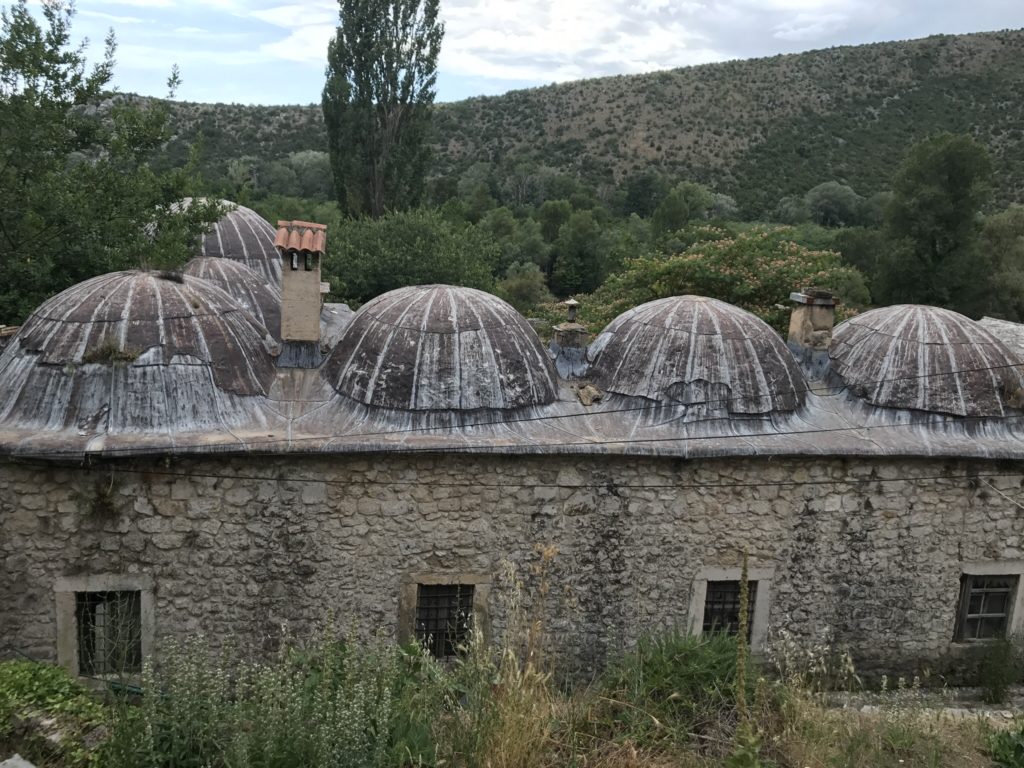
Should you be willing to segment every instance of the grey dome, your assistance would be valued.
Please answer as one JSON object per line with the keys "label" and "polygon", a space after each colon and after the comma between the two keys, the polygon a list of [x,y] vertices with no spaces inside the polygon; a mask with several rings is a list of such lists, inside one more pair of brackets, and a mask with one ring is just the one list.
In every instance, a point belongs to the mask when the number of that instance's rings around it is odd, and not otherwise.
{"label": "grey dome", "polygon": [[276,371],[264,343],[267,333],[235,300],[214,285],[194,277],[143,272],[119,272],[96,277],[72,287],[45,302],[29,318],[0,358],[0,420],[19,425],[40,424],[56,429],[76,426],[85,430],[193,429],[225,422],[227,410],[242,418],[240,401],[254,395],[265,395]]}
{"label": "grey dome", "polygon": [[229,210],[203,237],[199,257],[221,257],[242,263],[271,285],[277,287],[281,286],[281,257],[273,245],[276,232],[275,228],[253,210],[225,200],[221,203]]}
{"label": "grey dome", "polygon": [[224,290],[253,315],[256,321],[267,329],[275,339],[280,339],[281,311],[281,292],[277,287],[267,282],[242,263],[222,258],[197,258],[190,261],[183,270],[186,275],[203,279]]}
{"label": "grey dome", "polygon": [[897,305],[869,311],[844,322],[835,329],[830,350],[832,370],[854,394],[877,406],[977,417],[1002,415],[1009,401],[1021,388],[1024,363],[1003,343],[979,323],[950,310],[920,305]]}
{"label": "grey dome", "polygon": [[689,295],[655,300],[625,312],[610,323],[591,345],[588,355],[593,362],[588,376],[599,388],[622,395],[687,404],[705,404],[735,413],[754,414],[796,410],[804,401],[806,385],[799,368],[777,332],[757,317],[735,306],[714,299]]}
{"label": "grey dome", "polygon": [[552,366],[534,330],[509,304],[490,294],[470,288],[435,285],[401,288],[379,296],[358,310],[324,366],[324,375],[336,391],[366,405],[407,410],[447,410],[506,409],[550,403],[556,398],[557,382]]}

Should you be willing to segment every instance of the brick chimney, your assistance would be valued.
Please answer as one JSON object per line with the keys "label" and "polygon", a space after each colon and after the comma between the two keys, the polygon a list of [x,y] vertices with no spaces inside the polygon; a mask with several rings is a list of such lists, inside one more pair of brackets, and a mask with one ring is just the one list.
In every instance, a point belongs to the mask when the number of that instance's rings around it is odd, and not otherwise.
{"label": "brick chimney", "polygon": [[831,292],[822,288],[808,287],[791,294],[790,299],[795,303],[791,316],[787,345],[797,358],[809,379],[821,379],[827,370],[829,360],[828,351],[831,342],[834,323],[836,301]]}

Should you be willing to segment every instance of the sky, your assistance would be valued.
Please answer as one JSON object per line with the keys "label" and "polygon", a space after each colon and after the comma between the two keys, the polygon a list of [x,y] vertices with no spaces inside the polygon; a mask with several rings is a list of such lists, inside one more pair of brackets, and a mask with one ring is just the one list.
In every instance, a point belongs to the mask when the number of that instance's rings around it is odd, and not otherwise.
{"label": "sky", "polygon": [[[843,45],[914,38],[941,33],[959,33],[1024,27],[1024,0],[440,0],[446,30],[438,67],[437,101],[447,101],[570,80],[616,74],[630,74],[724,60],[758,57]],[[75,37],[87,37],[97,55],[108,29],[113,28],[118,42],[114,83],[122,91],[163,97],[172,64],[178,64],[183,81],[176,98],[190,101],[259,104],[307,104],[320,102],[327,46],[337,24],[337,0],[76,0]]]}

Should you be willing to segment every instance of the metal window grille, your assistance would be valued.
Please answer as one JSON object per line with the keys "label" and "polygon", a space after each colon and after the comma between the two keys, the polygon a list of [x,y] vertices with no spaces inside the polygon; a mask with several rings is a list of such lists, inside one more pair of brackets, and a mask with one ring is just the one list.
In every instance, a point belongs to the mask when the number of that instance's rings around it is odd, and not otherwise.
{"label": "metal window grille", "polygon": [[87,675],[130,674],[141,672],[142,660],[141,633],[141,593],[137,591],[76,592],[76,612],[78,643],[79,674]]}
{"label": "metal window grille", "polygon": [[1011,609],[1018,583],[1018,576],[985,576],[964,574],[961,578],[961,587],[955,640],[965,642],[1006,637]]}
{"label": "metal window grille", "polygon": [[[740,598],[740,581],[707,581],[703,625],[703,633],[722,632],[732,635],[737,634],[739,626]],[[749,599],[749,614],[747,632],[748,641],[750,638],[753,624],[752,620],[756,598],[757,581],[748,581]]]}
{"label": "metal window grille", "polygon": [[417,639],[437,658],[448,658],[456,655],[460,645],[465,643],[472,628],[472,610],[474,591],[473,585],[450,584],[420,584],[417,591],[416,620],[415,634]]}

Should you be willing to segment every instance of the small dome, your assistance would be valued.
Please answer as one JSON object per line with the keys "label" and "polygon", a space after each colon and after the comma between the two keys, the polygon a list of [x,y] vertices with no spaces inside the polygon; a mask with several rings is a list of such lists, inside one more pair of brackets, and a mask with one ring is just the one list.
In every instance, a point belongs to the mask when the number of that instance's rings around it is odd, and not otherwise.
{"label": "small dome", "polygon": [[275,375],[273,360],[263,344],[268,332],[226,293],[204,280],[187,276],[139,272],[117,272],[87,280],[46,301],[30,316],[0,359],[0,419],[20,426],[42,424],[55,429],[77,426],[84,431],[182,430],[203,428],[240,416],[234,396],[265,395]]}
{"label": "small dome", "polygon": [[868,311],[841,324],[835,330],[830,348],[832,370],[854,394],[877,406],[918,410],[962,416],[1001,416],[1008,402],[1021,388],[1024,363],[981,324],[950,310],[919,305],[899,305]]}
{"label": "small dome", "polygon": [[436,285],[400,288],[373,299],[357,311],[325,365],[324,374],[336,391],[366,405],[407,410],[443,410],[506,409],[550,403],[556,398],[557,382],[550,362],[532,328],[509,304],[490,294],[469,288]]}
{"label": "small dome", "polygon": [[679,296],[652,301],[623,313],[608,325],[591,346],[587,356],[594,362],[588,375],[599,388],[622,395],[694,405],[707,404],[733,413],[754,414],[795,410],[803,403],[806,385],[796,363],[777,332],[753,314],[719,300],[695,296]]}
{"label": "small dome", "polygon": [[221,258],[197,258],[190,261],[184,268],[184,274],[205,280],[225,291],[254,316],[256,321],[267,329],[275,339],[280,339],[281,305],[281,292],[277,287],[267,282],[242,263]]}
{"label": "small dome", "polygon": [[220,202],[229,210],[203,237],[199,257],[221,257],[242,263],[271,285],[277,287],[281,286],[281,257],[273,245],[276,232],[275,228],[253,210],[225,200]]}

